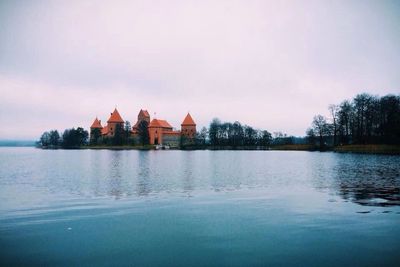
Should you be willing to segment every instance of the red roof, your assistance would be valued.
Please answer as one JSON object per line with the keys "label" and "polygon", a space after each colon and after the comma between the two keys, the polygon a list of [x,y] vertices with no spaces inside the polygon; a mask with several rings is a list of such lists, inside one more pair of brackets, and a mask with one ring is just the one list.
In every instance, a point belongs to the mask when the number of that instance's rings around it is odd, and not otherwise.
{"label": "red roof", "polygon": [[90,128],[97,128],[101,129],[103,128],[101,124],[101,121],[96,117],[93,123]]}
{"label": "red roof", "polygon": [[150,117],[150,116],[147,110],[145,110],[141,109],[139,113],[139,115],[141,115],[145,117]]}
{"label": "red roof", "polygon": [[116,108],[115,108],[114,112],[111,113],[110,117],[107,122],[110,123],[110,122],[117,123],[124,123],[124,121],[120,115]]}
{"label": "red roof", "polygon": [[101,134],[104,135],[108,134],[108,127],[106,126],[101,129]]}
{"label": "red roof", "polygon": [[154,119],[150,122],[150,123],[148,127],[156,127],[167,128],[171,128],[171,129],[173,128],[166,120]]}
{"label": "red roof", "polygon": [[189,126],[196,126],[196,124],[190,114],[188,113],[181,125],[184,126],[184,125]]}

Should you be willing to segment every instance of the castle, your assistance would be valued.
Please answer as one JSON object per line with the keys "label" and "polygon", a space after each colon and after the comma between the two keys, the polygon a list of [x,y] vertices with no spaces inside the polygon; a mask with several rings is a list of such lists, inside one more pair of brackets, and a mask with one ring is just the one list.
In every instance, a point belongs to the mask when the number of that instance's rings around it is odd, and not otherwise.
{"label": "castle", "polygon": [[[190,114],[188,113],[181,124],[181,130],[174,130],[172,126],[165,120],[158,119],[154,118],[150,120],[149,111],[141,109],[137,117],[137,121],[130,131],[130,137],[139,140],[140,129],[144,124],[147,128],[149,139],[149,144],[154,145],[160,145],[179,146],[182,136],[187,140],[193,140],[196,134],[196,124]],[[111,113],[106,125],[103,127],[100,120],[96,117],[90,128],[91,136],[92,139],[92,134],[97,128],[100,132],[102,137],[114,137],[117,128],[124,129],[125,122],[122,118],[116,107],[115,110]]]}

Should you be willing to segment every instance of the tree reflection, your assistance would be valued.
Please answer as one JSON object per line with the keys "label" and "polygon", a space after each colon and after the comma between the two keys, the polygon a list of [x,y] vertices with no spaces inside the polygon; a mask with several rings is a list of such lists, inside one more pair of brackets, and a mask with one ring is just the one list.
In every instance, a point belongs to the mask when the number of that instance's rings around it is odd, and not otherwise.
{"label": "tree reflection", "polygon": [[109,181],[109,188],[108,193],[110,196],[114,196],[117,200],[121,197],[123,188],[122,187],[122,180],[121,182],[122,176],[122,168],[121,155],[121,151],[112,151],[111,155]]}
{"label": "tree reflection", "polygon": [[183,185],[183,191],[189,193],[194,190],[194,177],[193,173],[195,170],[194,166],[193,157],[194,152],[192,151],[187,151],[183,160],[184,162],[184,166]]}
{"label": "tree reflection", "polygon": [[338,165],[335,180],[336,186],[341,197],[361,205],[370,206],[393,206],[400,205],[400,169],[395,163],[391,158],[380,158],[364,156],[351,157],[353,158],[348,157]]}
{"label": "tree reflection", "polygon": [[151,172],[150,174],[149,159],[149,152],[147,151],[140,151],[139,153],[138,160],[139,162],[137,172],[137,189],[136,191],[139,196],[143,196],[147,195],[151,192],[150,183],[150,181],[149,183]]}

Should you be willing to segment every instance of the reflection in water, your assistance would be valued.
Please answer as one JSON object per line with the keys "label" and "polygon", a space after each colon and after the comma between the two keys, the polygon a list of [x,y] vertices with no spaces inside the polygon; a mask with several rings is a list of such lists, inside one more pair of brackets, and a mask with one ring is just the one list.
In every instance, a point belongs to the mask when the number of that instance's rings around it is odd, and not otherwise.
{"label": "reflection in water", "polygon": [[91,153],[90,156],[90,160],[88,166],[89,166],[88,170],[89,176],[90,181],[89,181],[91,189],[93,190],[94,196],[99,197],[97,196],[101,196],[101,188],[102,172],[101,170],[104,163],[102,159],[103,159],[104,154],[100,153]]}
{"label": "reflection in water", "polygon": [[123,151],[97,150],[43,150],[15,148],[0,150],[0,258],[5,266],[45,265],[72,266],[296,266],[300,262],[305,266],[398,266],[400,242],[400,206],[370,209],[358,205],[399,205],[400,157],[324,153],[257,151]]}
{"label": "reflection in water", "polygon": [[194,174],[195,168],[193,160],[194,161],[193,156],[194,158],[194,153],[191,151],[186,151],[186,152],[183,156],[183,176],[182,175],[183,181],[183,189],[186,193],[190,194],[190,192],[194,190]]}
{"label": "reflection in water", "polygon": [[149,153],[146,151],[140,151],[138,155],[137,177],[137,184],[136,182],[137,190],[136,188],[137,195],[142,196],[148,195],[151,191],[150,184],[150,177],[151,173],[150,172],[149,157]]}
{"label": "reflection in water", "polygon": [[[259,173],[254,173],[255,169],[257,171],[258,166],[265,159],[261,156],[257,161],[252,161],[251,156],[256,156],[256,154],[252,154],[247,151],[242,151],[237,154],[234,153],[238,151],[214,151],[210,152],[207,164],[204,168],[207,168],[207,177],[209,180],[209,185],[213,190],[217,192],[225,190],[231,191],[240,189],[242,185],[245,185],[251,187],[255,185],[264,186],[265,180],[263,180],[263,174],[269,171],[264,167],[267,165],[260,166],[263,170]],[[257,167],[251,166],[255,164]]]}
{"label": "reflection in water", "polygon": [[111,155],[110,156],[111,158],[109,164],[109,172],[110,170],[109,179],[109,195],[114,196],[117,200],[121,197],[123,189],[121,180],[122,178],[122,170],[123,164],[120,151],[112,151]]}
{"label": "reflection in water", "polygon": [[336,172],[335,181],[337,187],[340,195],[345,199],[350,200],[361,205],[372,206],[389,206],[400,205],[400,169],[396,162],[393,162],[394,157],[384,157],[376,156],[372,158],[369,156],[358,155],[356,156],[343,158],[339,160]]}
{"label": "reflection in water", "polygon": [[[20,161],[13,159],[12,152],[0,154],[0,194],[3,198],[3,203],[9,199],[12,204],[40,203],[43,199],[77,197],[99,197],[110,196],[116,199],[154,195],[161,193],[174,194],[181,196],[183,192],[190,195],[207,192],[222,192],[246,189],[262,189],[266,195],[274,195],[278,198],[287,198],[294,194],[301,194],[305,200],[313,193],[333,193],[345,199],[361,205],[381,206],[400,205],[400,156],[386,156],[307,152],[241,151],[122,151],[100,150],[68,150],[46,151],[29,149],[21,150]],[[14,197],[8,197],[18,191],[18,203]]]}
{"label": "reflection in water", "polygon": [[[288,153],[221,151],[128,151],[105,151],[107,159],[102,162],[107,172],[106,194],[118,199],[124,195],[131,195],[132,190],[138,196],[147,196],[151,194],[181,192],[192,194],[197,190],[228,191],[244,188],[265,188],[272,191],[279,191],[285,189],[290,192],[304,186],[322,192],[327,189],[333,191],[344,199],[361,205],[376,206],[387,206],[400,205],[400,157],[325,153]],[[88,172],[89,175],[103,176],[100,170]],[[99,164],[93,164],[91,168],[99,168]],[[95,194],[99,194],[97,188]]]}

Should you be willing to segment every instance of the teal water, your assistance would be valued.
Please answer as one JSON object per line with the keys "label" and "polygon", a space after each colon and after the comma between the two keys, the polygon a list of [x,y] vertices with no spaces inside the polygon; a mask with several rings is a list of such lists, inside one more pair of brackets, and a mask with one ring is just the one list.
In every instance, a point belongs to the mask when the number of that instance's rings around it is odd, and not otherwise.
{"label": "teal water", "polygon": [[305,152],[257,151],[121,151],[99,150],[40,150],[33,148],[0,148],[0,266],[400,266],[400,156],[387,156]]}

